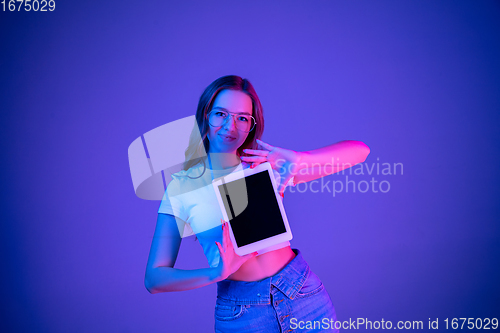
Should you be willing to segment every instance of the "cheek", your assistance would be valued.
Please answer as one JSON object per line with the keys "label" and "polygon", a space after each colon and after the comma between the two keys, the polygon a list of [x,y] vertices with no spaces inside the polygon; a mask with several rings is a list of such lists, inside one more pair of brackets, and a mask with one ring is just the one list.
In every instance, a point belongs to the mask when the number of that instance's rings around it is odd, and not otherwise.
{"label": "cheek", "polygon": [[240,146],[245,142],[248,136],[248,134],[246,134],[240,137]]}
{"label": "cheek", "polygon": [[213,128],[210,128],[207,134],[209,138],[209,140],[213,140],[214,139],[216,134]]}

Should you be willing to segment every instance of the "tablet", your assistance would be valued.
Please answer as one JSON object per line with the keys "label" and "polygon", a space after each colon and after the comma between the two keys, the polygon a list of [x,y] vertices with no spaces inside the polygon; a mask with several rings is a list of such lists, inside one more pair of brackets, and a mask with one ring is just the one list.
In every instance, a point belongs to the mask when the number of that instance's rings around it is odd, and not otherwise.
{"label": "tablet", "polygon": [[236,253],[241,256],[293,239],[281,198],[277,191],[277,186],[271,166],[267,161],[253,169],[247,168],[213,180],[214,190],[225,221],[229,221],[230,237]]}

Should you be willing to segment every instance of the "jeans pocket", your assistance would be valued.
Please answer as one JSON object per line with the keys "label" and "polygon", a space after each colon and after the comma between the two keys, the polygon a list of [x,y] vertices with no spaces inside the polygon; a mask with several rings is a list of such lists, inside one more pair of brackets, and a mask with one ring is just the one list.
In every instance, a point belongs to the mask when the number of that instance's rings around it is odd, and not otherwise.
{"label": "jeans pocket", "polygon": [[235,303],[217,298],[215,309],[215,319],[222,321],[229,321],[234,320],[240,318],[243,314],[245,309],[244,305],[235,304]]}
{"label": "jeans pocket", "polygon": [[314,295],[318,293],[324,289],[324,286],[318,276],[311,271],[310,270],[309,275],[304,284],[297,294],[296,296],[299,297],[308,297]]}

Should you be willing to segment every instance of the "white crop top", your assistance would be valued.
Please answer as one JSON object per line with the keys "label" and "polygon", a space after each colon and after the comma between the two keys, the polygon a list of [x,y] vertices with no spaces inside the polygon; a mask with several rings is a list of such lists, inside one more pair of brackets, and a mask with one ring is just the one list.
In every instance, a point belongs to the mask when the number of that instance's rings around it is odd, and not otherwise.
{"label": "white crop top", "polygon": [[[196,234],[211,267],[217,267],[220,257],[218,248],[215,242],[222,243],[222,231],[221,224],[222,214],[213,187],[211,174],[208,165],[202,176],[198,177],[202,174],[204,167],[202,163],[190,168],[188,171],[183,170],[172,175],[172,180],[167,187],[159,208],[158,213],[173,215],[176,219],[177,224],[181,236],[185,237]],[[222,170],[212,170],[214,178],[222,177],[230,173],[235,169],[248,168],[250,164],[243,162],[236,167]],[[287,241],[265,249],[258,251],[258,255],[274,250],[285,247],[291,244]],[[276,181],[279,185],[280,179],[280,174],[275,170],[273,170]],[[293,178],[285,186],[295,186]]]}

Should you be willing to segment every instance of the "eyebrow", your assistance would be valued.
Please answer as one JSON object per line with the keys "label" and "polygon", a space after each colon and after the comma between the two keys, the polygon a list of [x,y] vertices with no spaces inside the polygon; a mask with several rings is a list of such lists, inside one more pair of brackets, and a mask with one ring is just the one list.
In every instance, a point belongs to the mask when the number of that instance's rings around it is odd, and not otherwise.
{"label": "eyebrow", "polygon": [[[227,109],[223,107],[217,106],[215,107],[213,107],[212,110],[217,109],[219,109],[225,111],[229,113],[232,113]],[[252,116],[251,115],[251,114],[247,112],[242,112],[238,113],[235,114],[244,114]]]}

